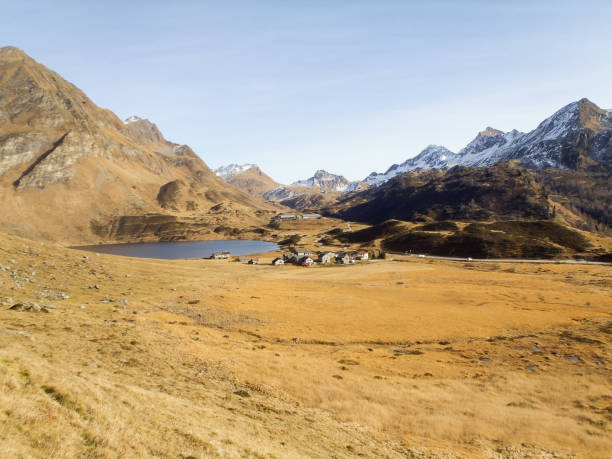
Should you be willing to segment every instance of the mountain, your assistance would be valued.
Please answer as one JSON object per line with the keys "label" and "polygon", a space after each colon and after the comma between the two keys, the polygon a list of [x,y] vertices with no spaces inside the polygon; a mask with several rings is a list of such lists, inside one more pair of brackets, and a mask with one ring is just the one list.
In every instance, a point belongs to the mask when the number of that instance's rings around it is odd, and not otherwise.
{"label": "mountain", "polygon": [[418,155],[400,164],[394,164],[384,173],[378,173],[374,172],[364,179],[364,182],[370,186],[379,186],[394,177],[405,172],[413,170],[439,168],[443,168],[448,166],[448,158],[455,154],[443,146],[434,145],[430,145]]}
{"label": "mountain", "polygon": [[303,180],[299,180],[288,186],[280,186],[265,193],[264,198],[269,201],[276,201],[282,204],[300,211],[316,209],[316,208],[333,204],[337,198],[344,194],[351,193],[368,188],[368,185],[362,182],[350,182],[343,176],[332,174],[324,170],[317,170],[312,177]]}
{"label": "mountain", "polygon": [[461,220],[502,220],[526,218],[548,219],[552,211],[545,190],[533,180],[530,173],[519,167],[509,164],[501,164],[487,168],[474,168],[459,166],[447,170],[431,169],[408,172],[395,177],[384,184],[340,201],[334,213],[349,220],[362,221],[375,224],[390,219],[414,221]]}
{"label": "mountain", "polygon": [[124,239],[195,238],[211,233],[217,225],[249,225],[265,221],[266,205],[229,185],[215,175],[188,146],[167,141],[153,123],[133,116],[124,122],[109,110],[98,107],[79,89],[14,47],[0,48],[0,198],[3,208],[0,229],[29,237],[75,242]]}
{"label": "mountain", "polygon": [[302,186],[324,192],[345,192],[351,183],[343,176],[332,174],[324,170],[317,170],[313,176],[305,180],[300,180],[294,183],[293,186]]}
{"label": "mountain", "polygon": [[578,169],[594,165],[601,165],[607,168],[612,168],[612,111],[602,109],[587,99],[581,99],[562,108],[541,123],[532,132],[524,133],[514,130],[505,133],[490,127],[481,132],[465,148],[455,153],[441,146],[430,145],[418,155],[398,165],[393,165],[384,173],[372,173],[364,181],[371,186],[379,186],[399,174],[409,171],[424,169],[442,169],[457,166],[485,167],[512,160],[524,166],[534,168]]}
{"label": "mountain", "polygon": [[218,168],[213,170],[214,173],[220,177],[223,178],[235,176],[254,168],[259,167],[254,164],[235,164],[233,163],[226,166],[222,166]]}
{"label": "mountain", "polygon": [[525,168],[513,160],[491,166],[479,167],[455,166],[448,169],[429,169],[410,171],[400,174],[381,185],[356,194],[340,197],[338,201],[327,205],[321,212],[325,214],[349,220],[375,224],[391,219],[420,222],[449,220],[462,221],[549,220],[553,220],[575,228],[612,235],[612,215],[609,210],[612,199],[612,180],[609,169],[603,166],[592,166],[587,169],[573,170]]}
{"label": "mountain", "polygon": [[231,164],[229,165],[215,169],[214,172],[225,181],[238,189],[258,198],[263,198],[266,193],[281,186],[267,175],[255,164]]}

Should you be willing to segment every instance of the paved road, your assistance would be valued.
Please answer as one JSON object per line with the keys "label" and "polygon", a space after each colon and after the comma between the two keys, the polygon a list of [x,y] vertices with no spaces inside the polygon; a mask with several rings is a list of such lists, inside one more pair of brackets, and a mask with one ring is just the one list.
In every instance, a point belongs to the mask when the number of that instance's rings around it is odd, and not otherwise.
{"label": "paved road", "polygon": [[474,258],[470,260],[464,257],[447,257],[426,255],[422,256],[414,255],[407,255],[397,252],[388,252],[389,254],[410,256],[411,258],[424,259],[431,259],[452,261],[465,262],[469,261],[474,262],[501,263],[523,263],[546,264],[561,264],[584,265],[599,265],[612,266],[612,263],[608,262],[602,262],[582,260],[574,260],[570,259],[564,260],[538,259],[478,259]]}

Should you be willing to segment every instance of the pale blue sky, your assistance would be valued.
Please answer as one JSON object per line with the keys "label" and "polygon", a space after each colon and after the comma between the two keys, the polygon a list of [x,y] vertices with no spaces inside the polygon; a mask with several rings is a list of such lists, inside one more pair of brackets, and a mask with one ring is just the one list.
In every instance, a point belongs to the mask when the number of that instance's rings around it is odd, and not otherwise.
{"label": "pale blue sky", "polygon": [[355,180],[416,155],[428,144],[440,144],[457,151],[488,125],[504,130],[529,130],[566,103],[586,97],[604,108],[612,108],[612,1],[384,1],[334,0],[282,1],[11,1],[2,1],[0,24],[1,45],[16,45],[84,90],[96,103],[125,118],[134,114],[154,121],[169,140],[190,145],[212,167],[235,162],[256,162],[277,181],[287,183],[311,175],[319,167]]}

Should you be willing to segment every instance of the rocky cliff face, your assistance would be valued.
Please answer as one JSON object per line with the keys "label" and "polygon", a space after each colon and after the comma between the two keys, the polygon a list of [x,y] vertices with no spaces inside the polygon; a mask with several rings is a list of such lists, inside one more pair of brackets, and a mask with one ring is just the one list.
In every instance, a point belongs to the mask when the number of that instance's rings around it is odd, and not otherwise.
{"label": "rocky cliff face", "polygon": [[168,183],[181,180],[189,190],[189,198],[195,205],[184,202],[174,205],[173,211],[193,212],[197,209],[207,209],[226,200],[256,210],[266,206],[224,183],[206,165],[189,147],[167,141],[152,122],[134,117],[123,122],[110,111],[98,107],[79,89],[14,47],[0,48],[0,199],[6,216],[0,224],[0,229],[16,232],[22,235],[74,241],[89,241],[96,236],[91,230],[92,225],[100,225],[122,214],[139,215],[163,210],[157,198],[161,188]]}

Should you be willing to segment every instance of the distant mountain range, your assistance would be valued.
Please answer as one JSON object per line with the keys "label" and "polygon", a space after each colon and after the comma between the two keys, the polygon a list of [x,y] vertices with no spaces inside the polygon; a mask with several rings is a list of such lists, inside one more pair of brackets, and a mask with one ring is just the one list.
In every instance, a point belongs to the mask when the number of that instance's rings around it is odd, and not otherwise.
{"label": "distant mountain range", "polygon": [[409,171],[428,169],[446,169],[457,165],[476,167],[486,167],[512,160],[530,168],[545,168],[574,169],[591,164],[601,164],[607,167],[612,167],[612,111],[601,109],[586,98],[579,101],[570,103],[539,124],[537,128],[525,134],[515,130],[504,132],[488,127],[457,154],[442,146],[430,145],[417,155],[400,164],[393,165],[384,173],[373,173],[363,180],[371,186],[378,186],[399,174]]}
{"label": "distant mountain range", "polygon": [[328,198],[317,197],[313,200],[312,195],[321,194],[331,194],[335,196],[345,193],[349,193],[367,188],[365,184],[358,182],[351,182],[341,175],[332,174],[324,170],[317,170],[312,177],[297,181],[289,185],[280,185],[264,174],[256,164],[231,164],[213,170],[217,175],[241,190],[269,201],[281,202],[285,201],[293,207],[297,204],[296,198],[308,195],[312,198],[306,200],[302,199],[298,202],[329,202]]}
{"label": "distant mountain range", "polygon": [[565,222],[580,228],[608,232],[612,227],[612,218],[609,207],[612,195],[610,177],[612,165],[612,111],[601,109],[585,98],[564,107],[525,134],[515,130],[505,132],[489,127],[479,133],[467,146],[456,153],[442,146],[430,145],[416,156],[391,167],[384,173],[372,173],[361,182],[350,182],[343,177],[319,170],[311,178],[269,190],[263,196],[299,210],[321,210],[325,213],[347,219],[375,223],[390,219],[425,221],[445,219],[463,220],[528,219],[562,218]]}
{"label": "distant mountain range", "polygon": [[[269,190],[263,196],[270,200],[281,201],[312,192],[324,192],[350,193],[381,185],[396,176],[409,171],[433,169],[448,169],[456,166],[487,167],[513,160],[523,166],[536,169],[554,168],[559,169],[575,169],[595,164],[612,167],[612,111],[602,109],[587,99],[581,99],[562,108],[541,123],[533,130],[527,133],[523,133],[516,130],[505,132],[489,127],[482,131],[465,147],[456,153],[443,146],[430,145],[417,155],[399,164],[394,164],[383,173],[373,172],[362,181],[351,182],[342,176],[332,174],[320,169],[310,178],[298,181],[288,186],[282,186]],[[231,165],[216,171],[219,176],[235,175],[256,166],[249,164],[243,165]]]}

